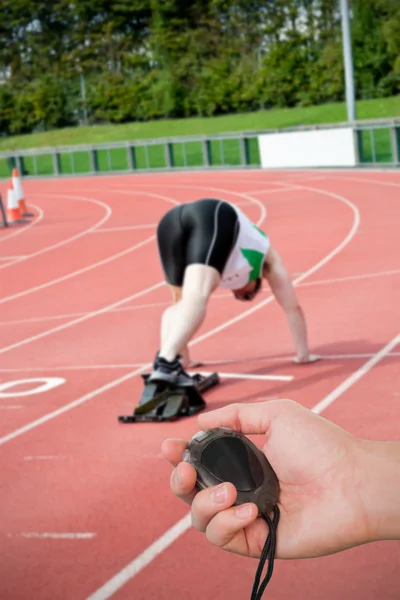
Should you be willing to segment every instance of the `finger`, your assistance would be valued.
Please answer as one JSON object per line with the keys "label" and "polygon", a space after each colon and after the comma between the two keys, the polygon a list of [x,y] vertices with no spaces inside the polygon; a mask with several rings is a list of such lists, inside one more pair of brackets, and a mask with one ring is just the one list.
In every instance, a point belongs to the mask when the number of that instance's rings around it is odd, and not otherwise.
{"label": "finger", "polygon": [[194,368],[204,366],[205,363],[201,361],[197,360],[192,360],[190,363],[190,368]]}
{"label": "finger", "polygon": [[[247,503],[242,505],[233,507],[218,513],[210,522],[206,530],[206,537],[213,545],[238,554],[254,557],[259,557],[268,534],[265,524],[261,519],[257,521],[258,513],[257,506],[253,503]],[[248,528],[246,532],[243,529]]]}
{"label": "finger", "polygon": [[187,446],[188,442],[182,439],[167,439],[162,443],[161,450],[163,455],[173,466],[177,466],[182,460],[182,456]]}
{"label": "finger", "polygon": [[302,365],[303,364],[308,364],[316,362],[322,359],[321,358],[321,357],[317,355],[312,355],[312,354],[307,357],[303,358],[295,357],[293,361],[294,363]]}
{"label": "finger", "polygon": [[192,504],[193,501],[198,491],[196,484],[197,475],[195,470],[189,463],[180,463],[172,472],[170,478],[170,486],[171,490],[179,499],[188,504]]}
{"label": "finger", "polygon": [[199,427],[203,430],[211,428],[224,427],[229,427],[236,431],[246,434],[263,434],[267,433],[273,420],[279,415],[300,405],[293,400],[272,400],[264,402],[247,404],[244,405],[235,403],[217,410],[199,415],[198,420]]}
{"label": "finger", "polygon": [[226,482],[219,485],[208,488],[198,493],[193,500],[192,507],[192,523],[194,527],[200,531],[204,532],[212,518],[219,512],[225,510],[233,505],[237,496],[237,492],[235,488],[231,483]]}

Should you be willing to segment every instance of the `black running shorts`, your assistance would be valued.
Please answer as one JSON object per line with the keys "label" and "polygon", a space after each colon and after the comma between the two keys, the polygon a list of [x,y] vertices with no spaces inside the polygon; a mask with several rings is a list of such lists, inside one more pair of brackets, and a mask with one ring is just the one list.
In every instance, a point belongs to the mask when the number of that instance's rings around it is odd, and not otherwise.
{"label": "black running shorts", "polygon": [[213,266],[221,275],[224,269],[238,235],[239,229],[239,223],[237,215],[234,209],[229,203],[215,199],[201,199],[196,201],[174,207],[163,216],[157,228],[157,236],[159,252],[162,266],[168,283],[178,287],[182,286],[185,269],[189,264],[200,264]]}

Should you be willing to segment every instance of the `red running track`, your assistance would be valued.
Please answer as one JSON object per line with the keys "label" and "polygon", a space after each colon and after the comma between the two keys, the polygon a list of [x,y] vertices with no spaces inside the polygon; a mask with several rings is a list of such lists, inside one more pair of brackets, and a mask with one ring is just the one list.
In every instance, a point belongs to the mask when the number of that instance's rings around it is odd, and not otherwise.
{"label": "red running track", "polygon": [[[217,550],[190,526],[186,508],[169,491],[170,468],[160,455],[160,444],[168,436],[190,437],[196,430],[195,418],[171,424],[120,425],[116,416],[132,411],[142,390],[139,369],[152,360],[158,345],[160,315],[169,301],[157,255],[155,224],[172,204],[206,196],[217,196],[238,203],[252,219],[262,224],[283,256],[292,275],[308,319],[311,347],[325,359],[314,365],[299,367],[291,363],[293,348],[283,314],[265,290],[260,300],[247,306],[220,292],[211,302],[208,317],[197,337],[191,354],[207,363],[206,369],[244,375],[243,380],[223,376],[222,385],[207,394],[208,407],[278,397],[291,397],[358,435],[372,439],[399,439],[400,361],[400,259],[399,219],[400,173],[390,172],[269,172],[251,171],[120,176],[61,180],[24,181],[25,196],[36,214],[32,225],[0,231],[0,333],[1,539],[0,594],[1,599],[79,600],[130,599],[240,600],[249,598],[257,563]],[[400,543],[390,542],[365,546],[319,560],[279,561],[265,596],[273,600],[295,600],[354,600],[399,599],[400,590]],[[29,394],[43,384],[43,378],[54,378],[55,388]]]}

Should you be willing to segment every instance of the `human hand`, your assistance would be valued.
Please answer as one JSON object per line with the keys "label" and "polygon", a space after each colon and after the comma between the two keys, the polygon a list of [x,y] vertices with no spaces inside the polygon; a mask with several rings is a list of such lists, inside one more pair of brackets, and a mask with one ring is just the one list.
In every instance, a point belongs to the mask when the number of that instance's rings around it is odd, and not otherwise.
{"label": "human hand", "polygon": [[[198,416],[198,424],[202,430],[218,427],[229,427],[246,435],[259,434],[264,435],[263,450],[280,482],[279,506],[281,517],[277,532],[276,558],[293,559],[322,556],[343,550],[372,540],[372,530],[360,490],[363,477],[362,443],[341,428],[291,400],[277,400],[260,403],[243,405],[235,404]],[[227,551],[258,559],[269,532],[265,522],[258,518],[256,504],[249,503],[235,508],[236,490],[232,484],[226,483],[200,491],[195,487],[197,471],[189,464],[180,461],[187,444],[185,440],[168,439],[162,445],[163,456],[175,466],[170,481],[171,490],[178,498],[191,505],[192,522],[194,527],[205,534],[211,543]]]}
{"label": "human hand", "polygon": [[185,346],[180,353],[181,357],[181,363],[184,369],[194,368],[202,366],[205,364],[200,361],[191,360],[189,351],[188,346]]}
{"label": "human hand", "polygon": [[308,364],[316,362],[322,359],[321,358],[321,357],[317,355],[313,354],[308,354],[304,356],[296,356],[293,361],[297,364]]}

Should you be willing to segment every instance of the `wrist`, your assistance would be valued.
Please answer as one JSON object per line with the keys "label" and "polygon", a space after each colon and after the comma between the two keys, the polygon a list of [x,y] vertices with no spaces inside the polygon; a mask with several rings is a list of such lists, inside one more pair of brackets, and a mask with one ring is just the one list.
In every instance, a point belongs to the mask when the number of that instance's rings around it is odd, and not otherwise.
{"label": "wrist", "polygon": [[360,495],[365,511],[365,515],[368,525],[368,541],[399,540],[400,536],[400,442],[382,442],[359,440],[359,446],[360,452],[359,456],[360,476]]}

